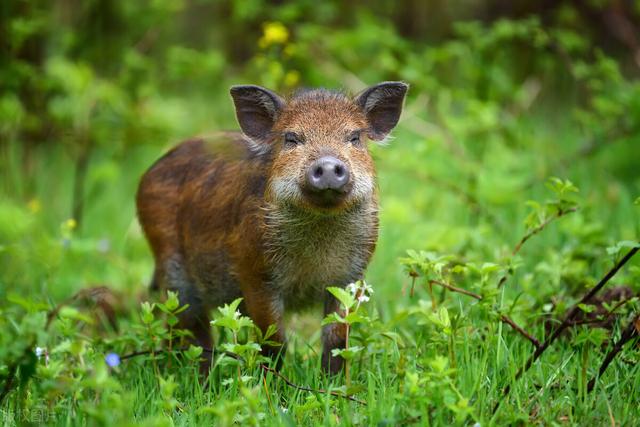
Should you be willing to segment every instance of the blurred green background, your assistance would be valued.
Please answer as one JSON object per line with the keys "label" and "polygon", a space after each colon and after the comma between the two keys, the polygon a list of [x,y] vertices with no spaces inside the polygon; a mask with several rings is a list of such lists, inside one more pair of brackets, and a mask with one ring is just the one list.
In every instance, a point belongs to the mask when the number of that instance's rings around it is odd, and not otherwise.
{"label": "blurred green background", "polygon": [[140,174],[168,148],[188,137],[222,129],[237,128],[228,91],[230,84],[256,83],[287,94],[299,87],[323,86],[355,92],[382,80],[403,80],[412,85],[401,122],[389,146],[372,148],[378,166],[382,205],[381,238],[368,278],[388,301],[394,301],[406,280],[397,259],[409,248],[455,253],[467,259],[502,259],[525,231],[529,198],[543,201],[548,194],[544,185],[549,175],[570,179],[582,190],[583,214],[566,220],[528,248],[529,273],[517,276],[520,289],[550,294],[580,288],[605,247],[620,239],[637,239],[639,222],[633,202],[640,194],[640,31],[640,1],[372,1],[160,0],[130,1],[88,0],[8,0],[0,4],[0,299],[14,292],[57,301],[88,285],[103,284],[131,296],[143,292],[151,275],[152,259],[135,218],[134,196]]}

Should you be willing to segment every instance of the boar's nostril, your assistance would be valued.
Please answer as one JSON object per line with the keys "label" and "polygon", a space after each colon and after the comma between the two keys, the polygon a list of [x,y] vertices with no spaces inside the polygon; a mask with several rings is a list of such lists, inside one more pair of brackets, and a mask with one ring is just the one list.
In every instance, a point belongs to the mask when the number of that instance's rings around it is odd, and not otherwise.
{"label": "boar's nostril", "polygon": [[349,182],[349,171],[347,165],[337,158],[330,156],[325,156],[318,159],[312,163],[308,170],[306,179],[308,188],[314,191],[330,190],[343,191],[347,188],[346,186]]}

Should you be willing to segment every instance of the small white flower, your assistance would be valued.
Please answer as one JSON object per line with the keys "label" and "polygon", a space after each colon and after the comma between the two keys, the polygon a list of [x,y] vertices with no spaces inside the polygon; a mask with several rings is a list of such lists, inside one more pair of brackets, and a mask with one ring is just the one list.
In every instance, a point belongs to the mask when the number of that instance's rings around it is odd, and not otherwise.
{"label": "small white flower", "polygon": [[353,282],[348,285],[347,285],[346,289],[353,295],[355,296],[359,288],[358,284],[355,282]]}
{"label": "small white flower", "polygon": [[234,314],[234,319],[239,319],[241,316],[241,312],[238,310],[236,310]]}
{"label": "small white flower", "polygon": [[373,292],[373,288],[364,280],[360,280],[358,281],[347,285],[346,289],[361,303],[369,301],[370,296]]}
{"label": "small white flower", "polygon": [[284,407],[282,407],[280,408],[283,413],[287,413],[288,412],[288,408]]}
{"label": "small white flower", "polygon": [[364,292],[370,295],[374,293],[372,286],[371,286],[364,280],[362,280],[361,283],[361,288],[363,291]]}
{"label": "small white flower", "polygon": [[39,358],[45,354],[46,349],[41,347],[36,347],[34,352],[38,359]]}
{"label": "small white flower", "polygon": [[360,303],[367,302],[370,300],[370,299],[371,298],[363,293],[357,298]]}

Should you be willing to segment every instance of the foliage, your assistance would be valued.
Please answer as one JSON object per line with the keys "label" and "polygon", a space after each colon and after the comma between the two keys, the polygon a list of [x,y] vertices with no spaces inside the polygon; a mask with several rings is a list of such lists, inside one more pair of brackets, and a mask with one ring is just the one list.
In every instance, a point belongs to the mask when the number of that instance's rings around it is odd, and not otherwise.
{"label": "foliage", "polygon": [[[637,152],[640,124],[640,82],[631,59],[610,44],[581,8],[563,4],[520,19],[465,20],[475,1],[433,9],[433,30],[411,23],[421,3],[381,1],[371,5],[339,2],[197,1],[71,2],[17,1],[0,6],[0,286],[0,391],[9,391],[0,404],[0,418],[6,424],[167,425],[205,423],[223,425],[513,424],[517,423],[632,424],[638,416],[640,353],[636,344],[626,346],[589,394],[587,385],[613,343],[640,308],[637,296],[578,305],[582,321],[557,340],[521,379],[513,379],[537,345],[504,322],[507,317],[541,342],[571,307],[638,243],[640,198]],[[288,322],[293,329],[282,373],[296,388],[267,368],[271,362],[259,354],[276,330],[263,333],[240,310],[240,299],[218,309],[213,325],[217,353],[189,344],[188,332],[178,329],[178,296],[170,292],[163,301],[148,302],[145,287],[153,265],[135,218],[133,200],[139,175],[167,148],[181,139],[207,131],[235,127],[227,88],[232,84],[252,82],[285,92],[316,85],[356,91],[380,80],[403,79],[412,85],[400,125],[389,147],[371,146],[379,172],[382,234],[366,280],[376,286],[373,296],[363,280],[346,290],[326,284],[345,310],[321,321],[349,325],[349,345],[334,352],[347,360],[348,374],[330,379],[320,374],[319,319],[297,314]],[[639,293],[640,268],[636,256],[607,284]],[[117,331],[100,298],[69,298],[99,283],[112,288]],[[209,381],[201,381],[197,369],[202,361],[212,363]],[[435,22],[448,12],[454,19]]]}

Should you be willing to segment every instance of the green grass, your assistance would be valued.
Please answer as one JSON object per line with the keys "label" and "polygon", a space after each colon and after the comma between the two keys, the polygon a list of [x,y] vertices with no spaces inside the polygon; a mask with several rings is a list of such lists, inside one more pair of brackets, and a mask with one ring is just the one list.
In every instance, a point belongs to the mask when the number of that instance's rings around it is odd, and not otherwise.
{"label": "green grass", "polygon": [[[18,145],[7,145],[0,223],[2,234],[0,293],[3,313],[15,320],[34,309],[19,309],[14,295],[22,295],[52,306],[88,286],[104,283],[122,298],[121,333],[99,331],[67,318],[54,322],[50,333],[38,335],[37,344],[52,350],[64,342],[85,342],[84,357],[61,350],[50,357],[67,365],[50,379],[40,369],[34,378],[10,393],[0,408],[4,424],[15,425],[17,413],[32,421],[38,407],[56,425],[150,423],[185,425],[214,422],[224,426],[235,419],[265,425],[439,425],[506,424],[633,425],[640,415],[640,351],[630,346],[613,362],[592,393],[585,394],[580,385],[596,373],[607,347],[579,342],[590,331],[582,326],[556,342],[522,378],[514,382],[514,375],[533,351],[531,343],[497,320],[495,313],[503,311],[541,340],[545,335],[543,318],[558,317],[614,264],[605,249],[618,241],[638,239],[638,207],[632,204],[640,192],[640,180],[632,166],[637,160],[634,144],[621,143],[564,165],[557,160],[570,157],[582,145],[574,129],[545,126],[545,116],[520,119],[512,139],[485,134],[472,141],[462,141],[462,154],[444,143],[440,137],[416,134],[408,117],[388,147],[375,147],[381,194],[381,237],[366,279],[376,288],[368,311],[380,321],[355,327],[353,341],[369,338],[367,349],[352,364],[351,383],[361,389],[354,396],[367,402],[366,406],[322,393],[301,391],[256,368],[242,371],[252,378],[240,387],[235,366],[217,367],[208,383],[201,384],[193,363],[159,361],[160,378],[174,377],[175,391],[163,390],[149,357],[143,356],[124,361],[115,371],[104,372],[103,353],[113,349],[123,354],[147,346],[135,328],[139,324],[138,301],[147,299],[146,289],[153,261],[135,219],[133,199],[139,175],[163,151],[160,145],[140,145],[119,156],[105,149],[94,154],[86,187],[86,212],[80,230],[64,230],[71,198],[72,163],[61,147],[43,147],[34,154],[34,175],[21,176]],[[398,260],[409,249],[423,249],[454,256],[458,262],[494,262],[504,266],[512,249],[525,233],[526,201],[554,198],[544,185],[550,175],[568,178],[579,187],[578,212],[556,220],[525,244],[518,257],[519,268],[487,303],[435,288],[436,311],[445,306],[452,321],[448,331],[433,319],[431,296],[421,277],[411,297],[409,278]],[[281,373],[294,383],[315,389],[337,389],[345,384],[343,378],[326,379],[319,371],[319,310],[289,318],[291,344]],[[483,286],[478,275],[454,275],[456,286],[483,293],[495,287],[503,272],[492,272]],[[638,291],[639,259],[633,259],[609,286],[625,284]],[[388,331],[398,335],[397,342],[379,335]],[[509,384],[513,390],[503,399],[502,390]],[[616,323],[611,336],[618,337],[621,324]]]}

